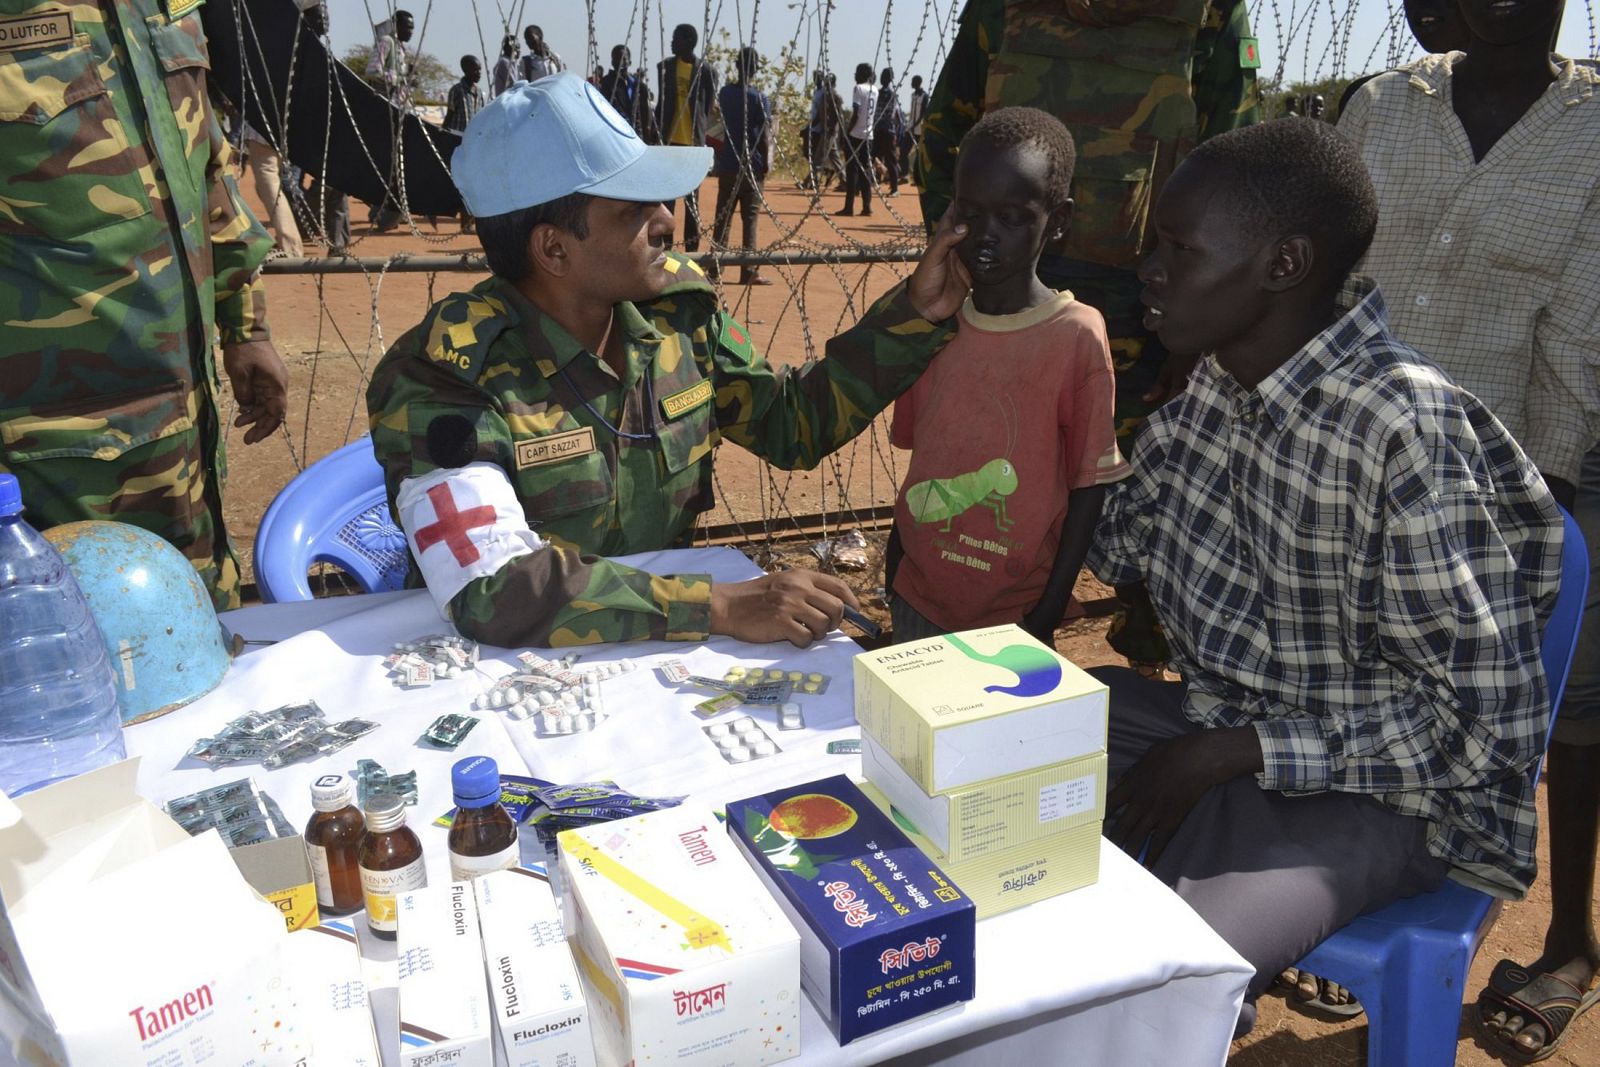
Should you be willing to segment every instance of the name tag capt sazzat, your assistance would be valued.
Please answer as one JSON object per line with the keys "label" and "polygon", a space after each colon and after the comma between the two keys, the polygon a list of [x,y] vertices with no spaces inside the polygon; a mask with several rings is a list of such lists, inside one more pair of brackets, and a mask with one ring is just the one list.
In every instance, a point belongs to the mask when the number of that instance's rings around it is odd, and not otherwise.
{"label": "name tag capt sazzat", "polygon": [[594,452],[596,447],[593,429],[588,426],[574,430],[516,442],[515,450],[516,464],[518,470],[554,463]]}

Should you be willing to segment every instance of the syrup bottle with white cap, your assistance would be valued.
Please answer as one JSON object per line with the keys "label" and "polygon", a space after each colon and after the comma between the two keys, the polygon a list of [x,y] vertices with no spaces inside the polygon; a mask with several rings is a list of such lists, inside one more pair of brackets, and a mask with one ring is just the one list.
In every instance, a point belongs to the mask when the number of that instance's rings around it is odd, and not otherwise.
{"label": "syrup bottle with white cap", "polygon": [[404,799],[391,794],[379,794],[368,799],[365,808],[366,833],[362,841],[359,864],[369,928],[379,939],[396,940],[398,927],[397,895],[425,887],[427,878],[420,839],[407,825]]}
{"label": "syrup bottle with white cap", "polygon": [[354,802],[353,782],[343,774],[331,773],[318,777],[311,786],[312,801],[315,813],[306,825],[303,837],[313,875],[319,910],[324,915],[338,916],[349,914],[363,907],[363,894],[359,863],[359,853],[365,830],[364,816]]}

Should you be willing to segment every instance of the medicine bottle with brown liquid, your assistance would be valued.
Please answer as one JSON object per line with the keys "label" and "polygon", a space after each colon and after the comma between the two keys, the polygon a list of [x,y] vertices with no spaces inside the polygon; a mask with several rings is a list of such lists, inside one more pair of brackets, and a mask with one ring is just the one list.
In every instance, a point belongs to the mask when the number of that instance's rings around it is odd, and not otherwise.
{"label": "medicine bottle with brown liquid", "polygon": [[304,842],[313,876],[319,911],[325,916],[342,916],[363,908],[363,895],[359,864],[359,851],[366,829],[361,811],[355,806],[353,782],[344,775],[333,773],[316,778],[311,787],[312,801],[315,812],[304,829]]}
{"label": "medicine bottle with brown liquid", "polygon": [[368,923],[374,935],[383,940],[396,940],[398,925],[396,895],[427,886],[427,880],[420,839],[405,823],[405,806],[402,798],[389,794],[380,794],[369,798],[364,810],[367,831],[360,847],[359,864]]}
{"label": "medicine bottle with brown liquid", "polygon": [[515,822],[500,801],[501,785],[496,760],[481,756],[459,760],[452,767],[452,789],[457,808],[448,837],[452,878],[457,882],[465,882],[487,872],[517,867],[520,855]]}

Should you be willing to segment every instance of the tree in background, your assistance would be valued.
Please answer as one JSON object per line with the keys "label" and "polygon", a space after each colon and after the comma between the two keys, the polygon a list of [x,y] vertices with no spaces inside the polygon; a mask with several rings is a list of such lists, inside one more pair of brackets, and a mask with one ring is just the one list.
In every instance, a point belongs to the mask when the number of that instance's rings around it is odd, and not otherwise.
{"label": "tree in background", "polygon": [[[418,52],[410,55],[413,73],[413,103],[420,105],[442,105],[445,101],[449,87],[459,76],[430,53]],[[340,61],[381,93],[386,93],[384,86],[365,77],[373,49],[372,45],[359,44],[348,47]]]}
{"label": "tree in background", "polygon": [[[775,55],[756,45],[763,59],[751,80],[754,87],[765,93],[772,108],[777,132],[769,169],[797,181],[809,171],[795,132],[809,125],[810,101],[809,73],[805,56],[796,49],[794,42],[783,42]],[[725,27],[704,48],[704,58],[716,68],[721,81],[725,83],[736,68],[737,51],[744,42],[735,41]]]}

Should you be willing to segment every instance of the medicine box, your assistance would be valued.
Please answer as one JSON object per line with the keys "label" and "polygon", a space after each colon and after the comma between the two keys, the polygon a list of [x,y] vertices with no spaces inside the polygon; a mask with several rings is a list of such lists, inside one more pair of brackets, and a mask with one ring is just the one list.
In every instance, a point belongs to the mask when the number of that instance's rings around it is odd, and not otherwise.
{"label": "medicine box", "polygon": [[325,919],[319,926],[305,929],[287,940],[283,959],[295,992],[295,1006],[312,1046],[308,1063],[314,1067],[382,1067],[355,929],[346,919]]}
{"label": "medicine box", "polygon": [[497,1062],[513,1067],[592,1067],[595,1061],[587,1007],[558,906],[547,879],[526,868],[519,867],[478,876],[473,882],[488,978],[491,1003],[497,1026]]}
{"label": "medicine box", "polygon": [[841,1045],[975,996],[974,962],[975,910],[972,901],[845,776],[836,776],[786,788],[728,804],[729,829],[802,935],[803,986]]}
{"label": "medicine box", "polygon": [[320,919],[315,887],[303,837],[297,834],[231,848],[230,855],[249,884],[283,914],[287,930],[293,932],[317,925]]}
{"label": "medicine box", "polygon": [[864,775],[894,803],[938,849],[939,859],[956,865],[998,853],[1022,844],[1037,842],[1091,822],[1098,828],[1103,821],[1106,786],[1106,754],[1097,753],[1012,776],[958,788],[932,797],[923,791],[870,735],[863,735],[862,760]]}
{"label": "medicine box", "polygon": [[474,892],[469,882],[433,886],[398,894],[397,964],[399,977],[400,1061],[403,1067],[426,1067],[446,1063],[463,1067],[493,1067],[492,1026]]}
{"label": "medicine box", "polygon": [[856,716],[862,727],[925,793],[934,794],[1078,758],[1106,749],[1107,687],[1013,624],[974,630],[862,653],[854,661]]}
{"label": "medicine box", "polygon": [[569,940],[590,995],[597,1060],[604,1065],[684,1064],[747,1067],[789,1059],[799,1053],[800,939],[709,809],[687,805],[561,833],[558,840]]}
{"label": "medicine box", "polygon": [[1033,842],[1012,846],[979,858],[957,864],[944,859],[932,842],[869,781],[860,786],[882,812],[887,813],[916,846],[924,851],[957,886],[973,901],[979,921],[1098,882],[1102,842],[1101,825],[1098,819]]}

